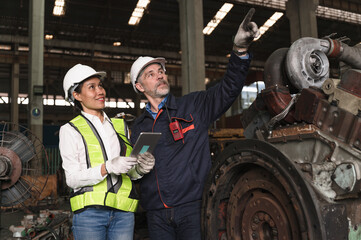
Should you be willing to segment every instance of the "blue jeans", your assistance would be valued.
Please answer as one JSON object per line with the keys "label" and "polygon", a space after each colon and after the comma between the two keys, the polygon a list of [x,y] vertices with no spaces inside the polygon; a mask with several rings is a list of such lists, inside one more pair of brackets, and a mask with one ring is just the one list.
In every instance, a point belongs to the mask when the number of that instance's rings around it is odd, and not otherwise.
{"label": "blue jeans", "polygon": [[74,214],[73,219],[73,224],[72,229],[75,240],[133,240],[134,224],[134,213],[130,212],[125,212],[116,210],[112,210],[92,208],[88,208],[82,212]]}
{"label": "blue jeans", "polygon": [[196,201],[171,208],[158,210],[147,211],[147,217],[148,227],[150,239],[155,240],[201,240],[201,201]]}

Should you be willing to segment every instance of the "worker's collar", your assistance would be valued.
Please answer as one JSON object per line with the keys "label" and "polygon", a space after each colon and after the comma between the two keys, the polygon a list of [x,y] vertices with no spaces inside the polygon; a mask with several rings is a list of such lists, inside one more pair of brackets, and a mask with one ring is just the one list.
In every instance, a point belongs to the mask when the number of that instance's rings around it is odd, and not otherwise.
{"label": "worker's collar", "polygon": [[[92,122],[96,121],[95,120],[95,119],[99,119],[100,121],[99,117],[85,112],[84,111],[80,111],[82,112],[80,113]],[[104,111],[102,112],[103,114],[104,120],[109,121],[111,120],[109,118]],[[104,121],[103,122],[104,124]]]}
{"label": "worker's collar", "polygon": [[[167,104],[167,108],[170,109],[177,109],[176,99],[172,94],[168,94],[162,101],[158,106],[158,109],[164,108],[165,103]],[[154,120],[158,113],[153,113],[150,109],[150,105],[149,102],[146,106],[146,108],[147,112],[151,115]],[[144,114],[140,116],[139,121],[143,121],[143,118],[147,115],[145,114]]]}
{"label": "worker's collar", "polygon": [[[150,113],[153,118],[155,119],[158,113],[159,112],[153,112],[151,109],[151,104],[148,102],[146,106],[146,110]],[[164,106],[167,100],[169,95],[167,95],[161,102],[158,106],[158,111]]]}
{"label": "worker's collar", "polygon": [[167,103],[166,101],[167,107],[169,109],[177,109],[176,99],[173,95],[169,94],[168,94],[167,98],[168,97]]}

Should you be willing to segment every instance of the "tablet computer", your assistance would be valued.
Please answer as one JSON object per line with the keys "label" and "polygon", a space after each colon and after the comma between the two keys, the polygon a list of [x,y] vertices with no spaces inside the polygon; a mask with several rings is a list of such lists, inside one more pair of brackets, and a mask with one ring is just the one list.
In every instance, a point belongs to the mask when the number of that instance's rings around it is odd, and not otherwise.
{"label": "tablet computer", "polygon": [[141,132],[136,142],[130,155],[130,156],[135,157],[139,154],[141,154],[145,152],[149,152],[152,153],[157,143],[160,138],[161,134],[160,132]]}

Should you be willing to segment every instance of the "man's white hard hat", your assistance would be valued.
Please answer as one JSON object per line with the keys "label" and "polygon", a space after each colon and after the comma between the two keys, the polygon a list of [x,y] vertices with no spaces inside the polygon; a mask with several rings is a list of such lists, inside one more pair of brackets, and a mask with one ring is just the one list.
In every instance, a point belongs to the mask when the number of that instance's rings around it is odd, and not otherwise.
{"label": "man's white hard hat", "polygon": [[92,68],[86,65],[78,64],[69,69],[64,78],[63,83],[63,87],[65,95],[65,100],[69,101],[70,102],[74,102],[73,96],[72,94],[75,89],[78,85],[80,83],[84,80],[94,76],[98,76],[100,80],[104,80],[105,76],[106,76],[106,72],[101,71],[99,72],[96,71]]}
{"label": "man's white hard hat", "polygon": [[156,63],[160,64],[162,67],[164,71],[166,71],[165,66],[166,61],[165,58],[160,58],[162,57],[155,58],[147,56],[143,57],[142,56],[138,58],[132,65],[130,73],[131,82],[135,91],[135,92],[139,93],[139,92],[135,86],[138,78],[139,78],[140,74],[145,68],[151,64]]}

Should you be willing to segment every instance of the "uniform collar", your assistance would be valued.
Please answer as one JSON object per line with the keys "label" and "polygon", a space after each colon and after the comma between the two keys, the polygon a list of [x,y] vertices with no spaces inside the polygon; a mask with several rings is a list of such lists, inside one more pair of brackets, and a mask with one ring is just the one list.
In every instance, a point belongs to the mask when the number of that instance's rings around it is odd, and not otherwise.
{"label": "uniform collar", "polygon": [[177,109],[177,105],[175,95],[174,97],[171,93],[170,95],[169,93],[167,103],[167,107],[170,109]]}
{"label": "uniform collar", "polygon": [[[147,111],[153,116],[158,114],[156,113],[151,110],[151,106],[149,102],[148,102],[146,106],[146,111]],[[169,94],[161,101],[161,102],[158,106],[158,110],[160,110],[165,104],[168,98]]]}
{"label": "uniform collar", "polygon": [[[177,109],[176,99],[174,95],[170,94],[168,94],[166,98],[167,98],[166,101],[168,109]],[[142,115],[138,117],[139,118],[135,121],[137,122],[141,122],[143,121],[145,117],[149,117],[152,118],[152,116],[147,110],[145,111],[144,111]],[[149,104],[148,102],[147,106]],[[164,106],[163,104],[162,108]]]}
{"label": "uniform collar", "polygon": [[[94,122],[97,118],[100,122],[100,120],[97,116],[87,113],[83,111],[81,111],[81,114],[86,117],[86,118],[92,122]],[[102,112],[103,114],[105,122],[106,121],[110,121],[109,117],[108,117],[104,111]]]}

